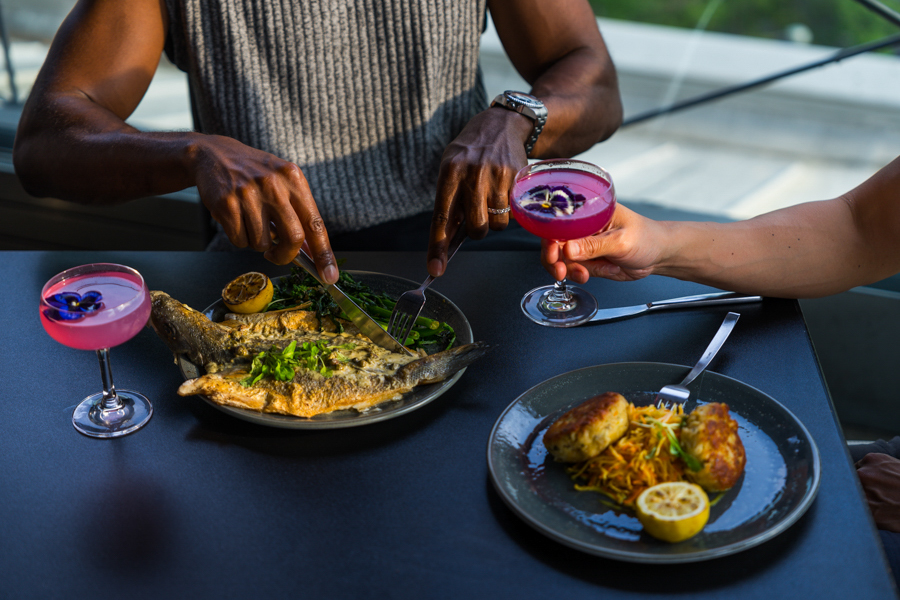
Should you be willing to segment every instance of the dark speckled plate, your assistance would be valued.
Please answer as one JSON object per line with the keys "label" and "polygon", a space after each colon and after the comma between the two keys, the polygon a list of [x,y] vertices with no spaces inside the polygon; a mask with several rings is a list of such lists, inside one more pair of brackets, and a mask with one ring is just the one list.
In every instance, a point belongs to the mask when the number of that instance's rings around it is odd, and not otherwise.
{"label": "dark speckled plate", "polygon": [[700,534],[676,545],[659,541],[646,534],[632,512],[611,508],[600,493],[576,491],[562,464],[554,462],[541,443],[547,427],[565,411],[587,398],[608,391],[618,391],[637,406],[651,403],[656,390],[669,383],[680,381],[690,368],[660,363],[620,363],[585,368],[554,377],[525,392],[504,411],[492,430],[488,447],[488,467],[495,487],[508,506],[536,530],[561,543],[595,555],[638,563],[679,563],[700,561],[740,552],[777,536],[799,519],[815,499],[820,479],[820,461],[817,447],[805,427],[792,413],[771,397],[743,383],[708,371],[690,386],[693,395],[685,407],[685,413],[706,402],[725,402],[739,425],[739,432],[747,454],[747,464],[742,478],[711,507],[709,522]]}
{"label": "dark speckled plate", "polygon": [[[204,396],[199,396],[212,406],[235,417],[262,425],[280,428],[297,429],[329,429],[359,426],[396,417],[419,408],[436,399],[456,383],[466,369],[462,369],[449,378],[441,382],[417,387],[397,400],[389,401],[362,411],[352,410],[342,410],[309,418],[259,412],[216,404]],[[444,322],[453,327],[457,337],[455,346],[471,343],[474,338],[469,323],[459,308],[443,295],[429,288],[426,292],[426,304],[421,315]],[[360,271],[346,271],[358,281],[378,292],[383,292],[396,298],[409,289],[416,289],[420,284],[403,278],[385,274]],[[213,321],[221,321],[227,310],[220,299],[202,311]],[[199,367],[179,356],[178,366],[186,380],[200,375]]]}

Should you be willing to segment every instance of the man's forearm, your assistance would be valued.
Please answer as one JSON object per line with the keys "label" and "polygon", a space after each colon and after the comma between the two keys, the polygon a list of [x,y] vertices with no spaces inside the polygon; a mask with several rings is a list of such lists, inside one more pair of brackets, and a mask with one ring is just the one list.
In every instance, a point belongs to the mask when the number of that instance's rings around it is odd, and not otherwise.
{"label": "man's forearm", "polygon": [[105,109],[80,103],[76,108],[71,107],[79,101],[67,100],[56,106],[49,105],[39,108],[39,114],[28,115],[17,135],[13,158],[16,171],[26,191],[35,196],[58,198],[88,204],[113,204],[145,196],[169,193],[194,185],[192,158],[201,135],[193,132],[142,132],[108,115],[101,114]]}
{"label": "man's forearm", "polygon": [[537,148],[540,152],[539,158],[570,157],[583,152],[612,135],[622,123],[622,108],[615,71],[612,63],[601,59],[592,49],[586,48],[571,53],[562,59],[535,81],[532,93],[543,100],[548,109],[548,121]]}

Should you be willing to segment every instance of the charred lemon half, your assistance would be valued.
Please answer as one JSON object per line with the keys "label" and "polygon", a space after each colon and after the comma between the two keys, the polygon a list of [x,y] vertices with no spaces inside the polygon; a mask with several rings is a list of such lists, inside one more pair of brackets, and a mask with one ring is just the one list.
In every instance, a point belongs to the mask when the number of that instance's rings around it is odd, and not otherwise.
{"label": "charred lemon half", "polygon": [[674,543],[689,539],[701,531],[708,521],[710,507],[708,497],[704,490],[696,484],[685,482],[667,482],[650,487],[640,494],[635,503],[635,509],[639,520],[648,534],[661,540]]}
{"label": "charred lemon half", "polygon": [[222,292],[222,298],[227,308],[234,313],[249,314],[263,311],[272,300],[274,292],[273,284],[267,276],[258,272],[248,272],[236,278],[227,284]]}

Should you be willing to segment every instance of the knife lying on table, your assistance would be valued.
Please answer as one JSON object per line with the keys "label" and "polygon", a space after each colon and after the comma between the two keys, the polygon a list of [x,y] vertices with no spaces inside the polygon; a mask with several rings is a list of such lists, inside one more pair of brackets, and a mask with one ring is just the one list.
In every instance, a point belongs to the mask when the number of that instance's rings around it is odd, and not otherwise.
{"label": "knife lying on table", "polygon": [[605,322],[635,316],[649,312],[667,309],[738,303],[757,302],[763,300],[762,296],[747,295],[729,292],[714,293],[690,296],[658,301],[634,306],[605,309],[599,309],[588,322]]}
{"label": "knife lying on table", "polygon": [[[415,354],[395,339],[336,285],[328,285],[320,280],[316,266],[312,260],[302,248],[292,262],[306,271],[329,293],[337,304],[364,335],[377,345],[392,352],[410,355]],[[273,237],[273,241],[277,243],[277,239]]]}

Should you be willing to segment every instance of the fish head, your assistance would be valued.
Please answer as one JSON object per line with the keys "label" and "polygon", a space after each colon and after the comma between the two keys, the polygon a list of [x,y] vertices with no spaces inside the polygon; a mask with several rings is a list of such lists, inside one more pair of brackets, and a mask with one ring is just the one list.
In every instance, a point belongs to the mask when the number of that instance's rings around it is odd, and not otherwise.
{"label": "fish head", "polygon": [[205,315],[174,299],[164,292],[160,291],[150,291],[152,306],[149,325],[175,355],[186,355],[190,356],[205,345],[205,338],[215,335],[214,326]]}

